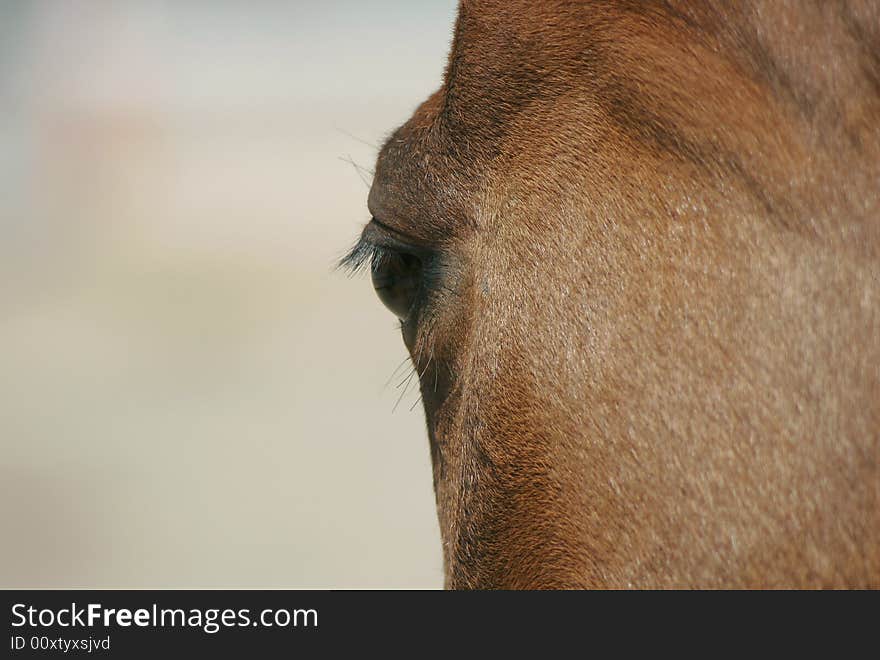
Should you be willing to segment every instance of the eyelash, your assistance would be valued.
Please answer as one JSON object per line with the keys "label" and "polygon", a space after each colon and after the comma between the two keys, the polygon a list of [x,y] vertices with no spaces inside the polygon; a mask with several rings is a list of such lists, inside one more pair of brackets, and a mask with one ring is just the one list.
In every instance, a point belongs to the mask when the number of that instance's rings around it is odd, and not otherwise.
{"label": "eyelash", "polygon": [[376,269],[386,260],[390,259],[398,251],[371,242],[361,238],[358,242],[339,262],[338,267],[353,275],[366,271],[368,266],[372,270]]}

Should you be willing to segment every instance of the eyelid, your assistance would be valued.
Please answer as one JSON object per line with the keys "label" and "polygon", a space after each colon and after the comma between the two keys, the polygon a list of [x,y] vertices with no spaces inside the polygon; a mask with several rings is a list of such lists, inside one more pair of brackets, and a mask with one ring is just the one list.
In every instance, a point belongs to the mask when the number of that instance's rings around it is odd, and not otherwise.
{"label": "eyelid", "polygon": [[376,218],[372,218],[362,233],[361,239],[377,247],[396,250],[400,252],[412,254],[416,256],[423,256],[430,251],[410,237],[395,229],[386,225]]}
{"label": "eyelid", "polygon": [[423,260],[430,256],[430,251],[426,249],[399,239],[400,233],[390,229],[374,218],[364,229],[357,243],[339,263],[339,267],[354,274],[370,267],[375,268],[381,259],[397,254],[408,254]]}

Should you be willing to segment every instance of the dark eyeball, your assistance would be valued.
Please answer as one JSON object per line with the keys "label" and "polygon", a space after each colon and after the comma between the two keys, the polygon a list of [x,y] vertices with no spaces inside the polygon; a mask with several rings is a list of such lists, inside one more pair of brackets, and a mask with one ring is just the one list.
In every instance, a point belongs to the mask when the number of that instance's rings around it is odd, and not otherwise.
{"label": "dark eyeball", "polygon": [[413,255],[395,251],[388,251],[383,254],[377,255],[372,266],[372,282],[378,296],[384,305],[402,321],[406,321],[414,305],[420,287],[422,274],[422,265],[420,260]]}

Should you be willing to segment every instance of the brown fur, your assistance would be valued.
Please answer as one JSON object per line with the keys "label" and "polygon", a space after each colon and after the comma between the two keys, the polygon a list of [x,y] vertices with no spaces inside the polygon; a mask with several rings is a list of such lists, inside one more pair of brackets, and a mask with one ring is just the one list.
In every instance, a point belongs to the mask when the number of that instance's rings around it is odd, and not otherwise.
{"label": "brown fur", "polygon": [[467,0],[461,4],[445,82],[387,142],[379,157],[369,208],[376,218],[443,256],[443,286],[431,293],[407,342],[419,373],[428,424],[448,588],[880,586],[880,10],[874,2],[760,1],[731,3]]}

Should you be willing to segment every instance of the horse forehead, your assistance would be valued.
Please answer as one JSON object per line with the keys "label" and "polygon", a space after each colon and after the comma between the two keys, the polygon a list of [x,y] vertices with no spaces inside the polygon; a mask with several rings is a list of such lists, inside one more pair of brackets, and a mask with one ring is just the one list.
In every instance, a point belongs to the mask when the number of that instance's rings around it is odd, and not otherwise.
{"label": "horse forehead", "polygon": [[[571,60],[570,56],[535,46],[534,37],[552,41],[554,30],[530,38],[527,17],[524,11],[508,13],[499,5],[480,3],[463,3],[458,19],[444,81],[441,87],[418,107],[410,119],[393,133],[380,150],[368,205],[373,215],[427,239],[441,238],[465,227],[477,227],[477,204],[493,164],[510,146],[509,128],[525,109],[552,103],[561,78],[547,73],[551,68],[548,58],[563,62]],[[537,52],[543,52],[544,64],[537,65],[534,61]],[[515,142],[518,150],[527,147],[519,137]],[[532,8],[531,14],[542,14],[542,10]]]}
{"label": "horse forehead", "polygon": [[[383,146],[378,159],[370,206],[375,216],[392,217],[401,206],[409,217],[419,207],[431,215],[431,222],[443,225],[446,216],[472,216],[472,206],[498,158],[528,151],[532,142],[542,138],[533,132],[536,117],[548,118],[540,132],[545,138],[569,120],[591,121],[591,115],[584,115],[584,99],[607,104],[623,98],[627,106],[638,103],[639,94],[629,92],[643,83],[638,81],[628,86],[618,61],[627,57],[624,34],[645,30],[647,9],[625,3],[574,3],[491,2],[482,0],[461,3],[443,84]],[[650,10],[652,33],[680,24],[658,10]],[[580,99],[567,107],[578,110],[577,118],[566,114],[565,97]],[[655,38],[656,47],[662,48],[663,39]]]}
{"label": "horse forehead", "polygon": [[[665,51],[669,39],[680,38],[686,22],[645,3],[501,3],[480,1],[462,3],[443,84],[384,145],[379,156],[369,202],[372,215],[427,240],[437,240],[468,226],[479,227],[479,204],[487,186],[504,181],[511,159],[527,170],[538,170],[544,180],[563,162],[549,157],[542,143],[551,142],[563,150],[580,149],[602,127],[655,151],[670,151],[677,159],[703,161],[713,150],[681,132],[681,117],[696,112],[692,107],[655,102],[668,95],[650,79],[651,59],[641,50]],[[716,125],[706,117],[690,124]],[[626,67],[620,64],[633,58],[640,66]],[[578,152],[573,160],[580,162],[584,156]],[[529,153],[539,157],[530,164]]]}

